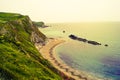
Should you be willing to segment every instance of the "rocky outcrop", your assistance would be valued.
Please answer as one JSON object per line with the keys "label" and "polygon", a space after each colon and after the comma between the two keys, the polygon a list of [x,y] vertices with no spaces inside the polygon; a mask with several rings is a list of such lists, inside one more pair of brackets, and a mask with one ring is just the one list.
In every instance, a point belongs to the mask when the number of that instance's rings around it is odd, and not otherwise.
{"label": "rocky outcrop", "polygon": [[87,39],[81,38],[77,38],[78,41],[87,42]]}
{"label": "rocky outcrop", "polygon": [[103,45],[107,47],[108,47],[108,44]]}
{"label": "rocky outcrop", "polygon": [[89,45],[90,44],[96,45],[100,45],[102,44],[95,41],[92,41],[88,40]]}
{"label": "rocky outcrop", "polygon": [[32,32],[31,37],[31,41],[35,43],[43,43],[45,41],[43,39],[34,32]]}
{"label": "rocky outcrop", "polygon": [[78,37],[74,35],[70,34],[72,35],[69,35],[70,38],[74,40],[78,39]]}
{"label": "rocky outcrop", "polygon": [[[88,40],[87,39],[78,37],[72,34],[68,36],[70,37],[70,38],[74,40],[79,40],[77,41],[85,42],[89,44],[96,45],[102,45],[102,44],[96,41]],[[107,44],[103,45],[107,47],[109,45]]]}

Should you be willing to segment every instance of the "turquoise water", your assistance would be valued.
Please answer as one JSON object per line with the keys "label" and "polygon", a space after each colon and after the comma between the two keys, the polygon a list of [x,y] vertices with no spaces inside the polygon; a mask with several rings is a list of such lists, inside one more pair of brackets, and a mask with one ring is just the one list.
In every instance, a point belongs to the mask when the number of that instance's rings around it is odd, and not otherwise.
{"label": "turquoise water", "polygon": [[[120,29],[120,22],[106,22],[102,23],[103,22],[99,23],[65,23],[47,24],[52,27],[41,29],[41,31],[47,35],[49,37],[59,37],[67,39],[67,42],[57,47],[56,50],[55,50],[59,58],[60,59],[70,66],[78,70],[79,71],[84,71],[90,75],[95,76],[104,80],[106,78],[109,80],[120,80],[120,33],[119,35]],[[71,40],[67,36],[71,34],[73,34],[83,38],[85,38],[89,40],[93,40],[102,43],[102,45],[100,46],[96,46],[89,44],[77,41]],[[108,44],[110,46],[106,47],[104,46],[104,44]],[[65,30],[66,32],[64,33],[61,31]]]}

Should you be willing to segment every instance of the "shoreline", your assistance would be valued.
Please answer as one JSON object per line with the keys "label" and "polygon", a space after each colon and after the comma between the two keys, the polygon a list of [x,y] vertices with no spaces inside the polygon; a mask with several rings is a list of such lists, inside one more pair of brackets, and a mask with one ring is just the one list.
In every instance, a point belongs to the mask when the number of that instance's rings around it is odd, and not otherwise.
{"label": "shoreline", "polygon": [[[57,70],[61,72],[67,76],[76,80],[100,80],[102,79],[98,79],[91,77],[93,76],[89,76],[89,79],[87,75],[86,77],[84,74],[85,73],[79,72],[70,67],[64,63],[60,62],[62,61],[57,60],[56,55],[54,49],[56,47],[60,44],[64,43],[66,41],[62,39],[56,39],[52,38],[54,39],[49,39],[47,43],[43,46],[40,46],[39,42],[37,45],[36,43],[36,47],[43,57],[49,61]],[[69,80],[71,80],[70,78]]]}

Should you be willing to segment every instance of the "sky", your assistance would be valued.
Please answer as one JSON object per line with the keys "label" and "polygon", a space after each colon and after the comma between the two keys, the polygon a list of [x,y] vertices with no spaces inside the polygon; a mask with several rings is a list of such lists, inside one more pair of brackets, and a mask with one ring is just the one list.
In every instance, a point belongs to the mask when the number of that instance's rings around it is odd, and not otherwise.
{"label": "sky", "polygon": [[29,15],[32,20],[37,21],[51,22],[88,22],[109,21],[120,21],[120,0],[0,0],[0,12],[7,12],[20,13],[24,15]]}

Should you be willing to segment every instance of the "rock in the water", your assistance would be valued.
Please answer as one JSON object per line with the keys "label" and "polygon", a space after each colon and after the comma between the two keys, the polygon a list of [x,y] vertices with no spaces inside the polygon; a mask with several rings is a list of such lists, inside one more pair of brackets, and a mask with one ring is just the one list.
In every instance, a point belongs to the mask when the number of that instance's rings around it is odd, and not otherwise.
{"label": "rock in the water", "polygon": [[95,41],[88,41],[89,44],[97,45],[101,45],[101,44]]}
{"label": "rock in the water", "polygon": [[72,35],[69,35],[70,38],[76,40],[78,38],[76,36],[71,34]]}
{"label": "rock in the water", "polygon": [[109,45],[107,44],[103,45],[107,47]]}
{"label": "rock in the water", "polygon": [[87,42],[87,39],[79,38],[77,38],[78,41]]}
{"label": "rock in the water", "polygon": [[62,32],[65,33],[65,31]]}
{"label": "rock in the water", "polygon": [[[72,34],[68,36],[70,37],[70,38],[74,40],[77,40],[83,42],[87,42],[88,44],[97,45],[101,45],[101,43],[95,41],[87,40],[88,39],[78,37]],[[106,44],[106,46],[107,46],[107,45]]]}

